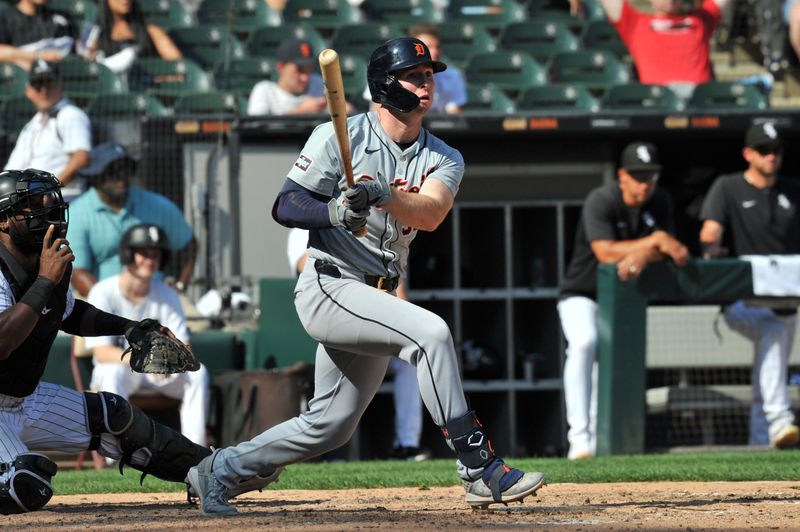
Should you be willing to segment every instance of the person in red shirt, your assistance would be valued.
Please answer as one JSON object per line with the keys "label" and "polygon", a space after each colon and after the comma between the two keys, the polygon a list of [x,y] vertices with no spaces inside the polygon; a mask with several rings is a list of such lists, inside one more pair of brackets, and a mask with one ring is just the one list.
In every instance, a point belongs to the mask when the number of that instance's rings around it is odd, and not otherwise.
{"label": "person in red shirt", "polygon": [[[628,0],[599,0],[610,22],[614,25],[630,52],[638,71],[640,82],[649,84],[670,85],[683,97],[688,97],[695,85],[713,80],[714,74],[710,56],[710,39],[723,18],[722,14],[731,0],[705,0],[690,11],[684,11],[684,0],[650,0],[653,14],[638,11]],[[570,0],[574,12],[582,11],[581,0]]]}

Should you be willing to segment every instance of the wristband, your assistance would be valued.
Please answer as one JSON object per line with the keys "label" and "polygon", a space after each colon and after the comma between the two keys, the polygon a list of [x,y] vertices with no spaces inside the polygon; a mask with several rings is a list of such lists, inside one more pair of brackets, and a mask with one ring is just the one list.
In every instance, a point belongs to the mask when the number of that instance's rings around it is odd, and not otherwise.
{"label": "wristband", "polygon": [[37,315],[41,314],[45,306],[51,295],[54,285],[50,280],[42,276],[39,276],[21,298],[19,302],[28,305],[35,311]]}

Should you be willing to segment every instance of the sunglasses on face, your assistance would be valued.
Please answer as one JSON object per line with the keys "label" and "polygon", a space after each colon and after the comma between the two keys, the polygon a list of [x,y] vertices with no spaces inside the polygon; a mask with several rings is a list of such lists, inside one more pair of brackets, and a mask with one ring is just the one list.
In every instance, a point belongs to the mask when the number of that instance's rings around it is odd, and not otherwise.
{"label": "sunglasses on face", "polygon": [[628,173],[637,181],[645,183],[653,184],[657,182],[660,176],[659,172],[647,171],[629,171]]}
{"label": "sunglasses on face", "polygon": [[783,152],[783,147],[779,145],[765,145],[761,146],[756,146],[752,148],[763,156],[770,155],[768,154],[781,155]]}

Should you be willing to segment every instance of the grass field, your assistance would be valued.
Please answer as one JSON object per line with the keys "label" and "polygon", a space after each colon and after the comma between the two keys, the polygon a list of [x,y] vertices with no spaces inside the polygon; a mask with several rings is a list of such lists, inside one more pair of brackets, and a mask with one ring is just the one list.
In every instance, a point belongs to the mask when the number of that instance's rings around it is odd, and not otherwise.
{"label": "grass field", "polygon": [[[510,459],[511,466],[545,472],[549,483],[659,482],[664,481],[800,481],[800,450],[787,451],[764,451],[688,454],[660,454],[608,457],[578,462],[572,462],[562,458]],[[380,461],[296,464],[288,467],[274,487],[282,489],[327,489],[454,486],[460,483],[454,469],[454,460],[433,460],[420,463]],[[115,467],[102,470],[61,470],[54,479],[57,495],[100,493],[149,492],[172,492],[185,490],[182,484],[164,482],[152,477],[146,479],[143,486],[139,486],[140,473],[127,467],[122,478]]]}

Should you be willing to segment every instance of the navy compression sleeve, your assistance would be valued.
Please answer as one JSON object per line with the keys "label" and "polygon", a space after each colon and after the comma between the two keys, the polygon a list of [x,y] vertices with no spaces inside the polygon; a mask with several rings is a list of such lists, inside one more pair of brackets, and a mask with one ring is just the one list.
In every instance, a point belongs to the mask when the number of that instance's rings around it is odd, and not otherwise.
{"label": "navy compression sleeve", "polygon": [[306,229],[332,228],[329,215],[327,202],[331,199],[310,191],[289,179],[287,179],[275,202],[272,211],[273,218],[279,223],[287,227],[296,227]]}

